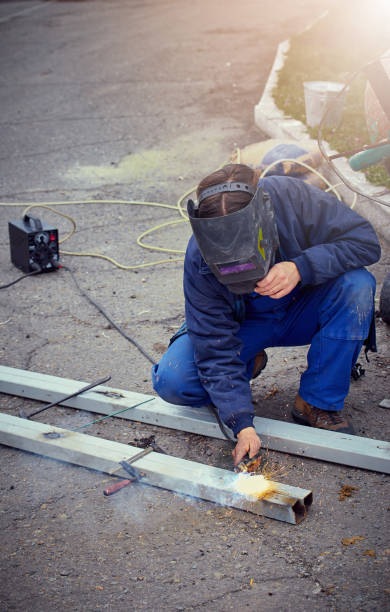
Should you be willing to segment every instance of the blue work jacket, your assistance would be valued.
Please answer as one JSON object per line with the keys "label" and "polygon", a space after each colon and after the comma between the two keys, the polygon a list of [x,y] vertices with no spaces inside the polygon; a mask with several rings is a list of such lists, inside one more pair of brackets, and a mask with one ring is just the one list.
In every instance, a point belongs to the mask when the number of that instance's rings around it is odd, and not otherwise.
{"label": "blue work jacket", "polygon": [[[274,207],[280,243],[279,255],[281,260],[295,262],[301,276],[300,287],[319,285],[348,271],[376,263],[380,256],[380,246],[375,232],[370,223],[333,196],[298,179],[279,176],[274,176],[259,180],[263,190],[270,195]],[[201,382],[219,412],[221,419],[236,432],[253,424],[254,414],[246,366],[240,358],[242,344],[237,335],[240,325],[245,316],[245,303],[247,296],[235,295],[214,276],[201,256],[194,236],[191,236],[187,249],[184,266],[184,288],[186,321],[188,333],[193,343],[195,358]]]}

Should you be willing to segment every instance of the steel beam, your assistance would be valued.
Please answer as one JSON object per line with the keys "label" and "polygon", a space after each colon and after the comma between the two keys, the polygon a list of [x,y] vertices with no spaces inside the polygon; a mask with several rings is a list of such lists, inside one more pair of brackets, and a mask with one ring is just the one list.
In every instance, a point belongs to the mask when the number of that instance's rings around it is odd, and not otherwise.
{"label": "steel beam", "polygon": [[[247,497],[234,490],[234,482],[239,476],[233,472],[155,452],[152,452],[137,461],[136,468],[143,475],[142,482],[151,485],[220,504],[240,509],[293,524],[297,524],[303,520],[312,501],[312,491],[272,482],[273,490],[259,500]],[[126,460],[139,453],[139,448],[120,443],[75,432],[38,422],[0,413],[0,440],[2,444],[111,474],[115,471],[116,475],[127,478],[127,472],[122,468],[117,471],[120,462]]]}
{"label": "steel beam", "polygon": [[[277,420],[255,417],[254,425],[263,445],[269,449],[385,473],[390,473],[390,442],[316,429]],[[122,418],[221,439],[223,436],[213,414],[206,408],[195,408],[169,404],[154,396],[101,386],[82,395],[65,402],[65,406],[106,415],[128,406],[128,410],[118,415]],[[79,389],[83,382],[22,370],[0,366],[0,392],[47,402],[52,402]],[[142,401],[146,403],[135,408]]]}

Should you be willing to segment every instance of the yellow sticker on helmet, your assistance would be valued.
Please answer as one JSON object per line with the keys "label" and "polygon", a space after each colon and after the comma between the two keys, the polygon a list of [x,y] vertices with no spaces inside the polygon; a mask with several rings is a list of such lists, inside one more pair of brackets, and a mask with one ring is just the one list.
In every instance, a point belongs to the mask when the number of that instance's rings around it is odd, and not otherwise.
{"label": "yellow sticker on helmet", "polygon": [[264,260],[264,261],[266,260],[266,256],[264,248],[261,245],[261,243],[263,239],[263,234],[261,226],[259,228],[258,245],[258,249]]}

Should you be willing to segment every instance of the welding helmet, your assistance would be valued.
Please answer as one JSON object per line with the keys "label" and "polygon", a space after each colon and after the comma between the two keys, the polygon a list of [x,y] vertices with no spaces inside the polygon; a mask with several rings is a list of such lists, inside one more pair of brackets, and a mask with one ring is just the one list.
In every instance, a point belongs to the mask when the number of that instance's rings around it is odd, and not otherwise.
{"label": "welding helmet", "polygon": [[[237,294],[252,293],[258,281],[265,277],[275,261],[275,257],[279,242],[273,207],[270,196],[258,185],[257,189],[249,185],[237,182],[229,182],[213,186],[205,190],[200,194],[198,204],[188,199],[187,210],[194,235],[203,258],[210,269],[221,283],[227,286],[231,292]],[[245,191],[253,196],[249,202],[242,208],[232,213],[217,217],[199,217],[199,205],[202,200],[214,194],[230,191]]]}

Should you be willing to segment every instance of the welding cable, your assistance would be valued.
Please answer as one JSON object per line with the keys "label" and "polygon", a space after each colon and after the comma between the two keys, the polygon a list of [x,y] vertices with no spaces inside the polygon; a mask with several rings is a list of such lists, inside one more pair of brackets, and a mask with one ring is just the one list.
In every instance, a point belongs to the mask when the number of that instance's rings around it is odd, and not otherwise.
{"label": "welding cable", "polygon": [[283,158],[285,159],[280,159],[276,160],[270,164],[265,169],[260,176],[261,179],[266,176],[270,169],[274,166],[280,163],[287,162],[292,162],[300,165],[309,170],[319,177],[322,181],[326,183],[330,190],[332,190],[339,201],[343,200],[340,195],[335,188],[321,173],[304,162],[300,160],[288,158]]}
{"label": "welding cable", "polygon": [[[174,220],[162,223],[140,234],[136,240],[138,245],[146,249],[151,249],[163,252],[172,253],[185,254],[185,250],[181,250],[159,247],[152,245],[142,244],[141,239],[148,234],[158,230],[169,225],[174,225],[186,219]],[[58,242],[61,244],[71,237],[75,232],[76,224],[75,220],[71,217],[65,214],[55,210],[47,205],[33,204],[23,211],[23,216],[32,208],[36,206],[47,208],[53,212],[62,216],[70,220],[74,226],[74,230]],[[171,205],[160,204],[152,202],[130,201],[124,201],[122,203],[155,206],[176,209],[176,207]],[[109,257],[96,254],[96,256],[100,256],[110,261],[115,262],[115,265],[124,269],[131,269],[153,265],[153,262],[148,264],[141,264],[137,266],[127,266],[119,264]],[[172,260],[164,260],[164,262],[154,262],[157,263],[163,263],[173,261],[182,261],[182,258],[178,259]],[[82,255],[82,253],[61,252],[65,254]]]}
{"label": "welding cable", "polygon": [[214,404],[211,403],[207,405],[207,406],[215,416],[220,429],[226,440],[232,442],[233,442],[235,445],[237,441],[235,437],[231,434],[229,429],[225,425],[220,417],[220,416],[217,409]]}
{"label": "welding cable", "polygon": [[132,343],[154,366],[156,362],[142,346],[133,338],[124,332],[122,328],[118,326],[108,314],[103,307],[98,304],[85,290],[81,288],[72,270],[66,266],[62,265],[57,266],[63,269],[70,273],[77,287],[80,292],[109,322],[121,335],[131,343]]}
{"label": "welding cable", "polygon": [[23,279],[30,276],[38,274],[41,272],[41,269],[37,270],[35,270],[31,272],[21,276],[13,281],[5,285],[1,285],[0,288],[0,289],[4,289],[8,288]]}
{"label": "welding cable", "polygon": [[188,216],[185,213],[181,206],[183,201],[189,196],[195,192],[196,192],[197,186],[195,186],[183,193],[180,197],[177,202],[176,207],[183,219],[188,220]]}
{"label": "welding cable", "polygon": [[[185,250],[170,249],[154,246],[156,245],[147,245],[142,242],[142,238],[152,233],[157,230],[170,225],[175,225],[189,220],[185,218],[169,221],[158,225],[145,231],[139,235],[136,241],[138,245],[145,249],[149,249],[158,251],[176,253],[185,254]],[[180,259],[183,260],[183,258]]]}
{"label": "welding cable", "polygon": [[[99,258],[108,261],[120,269],[129,270],[134,270],[172,262],[183,261],[183,257],[160,260],[153,262],[135,265],[125,265],[118,262],[109,256],[98,253],[65,251],[61,249],[60,254],[71,256],[85,256]],[[154,227],[139,235],[136,240],[137,244],[143,248],[163,252],[181,254],[185,254],[184,250],[171,249],[159,247],[152,245],[146,245],[140,241],[144,236],[169,225],[173,225],[183,221],[184,219],[165,222]],[[66,203],[62,202],[53,203],[47,204],[30,204],[23,212],[23,216],[31,209],[35,207],[40,207],[48,209],[55,213],[64,217],[71,221],[73,225],[73,230],[67,235],[63,239],[59,240],[59,244],[61,244],[71,237],[75,233],[76,227],[76,221],[70,216],[55,210],[50,206],[57,205],[62,205]],[[102,202],[156,206],[177,210],[176,206],[161,204],[153,202],[133,201],[109,200],[87,200],[89,201],[67,202],[69,204],[77,204]],[[2,202],[0,205],[4,205]]]}
{"label": "welding cable", "polygon": [[157,265],[171,263],[181,261],[179,262],[183,262],[185,258],[176,258],[153,261],[153,262],[135,265],[125,265],[118,262],[114,259],[106,255],[101,254],[97,253],[83,252],[74,252],[61,250],[59,254],[63,255],[83,257],[90,257],[102,259],[107,261],[111,263],[116,267],[123,270],[135,270],[150,267]]}
{"label": "welding cable", "polygon": [[[73,256],[86,256],[98,258],[108,261],[120,269],[129,270],[133,270],[148,267],[152,267],[155,265],[176,262],[184,262],[184,257],[167,259],[136,265],[125,265],[118,262],[109,256],[97,253],[81,252],[74,252],[61,250],[59,254]],[[136,243],[143,248],[168,253],[185,254],[185,250],[159,247],[155,245],[148,245],[142,242],[142,240],[145,236],[170,225],[175,225],[187,220],[185,219],[176,219],[165,222],[151,228],[141,233],[136,239]]]}
{"label": "welding cable", "polygon": [[41,204],[32,204],[27,207],[23,212],[23,217],[33,208],[44,208],[49,210],[56,214],[57,214],[67,219],[73,224],[73,228],[71,232],[59,241],[59,245],[60,244],[66,240],[73,236],[76,230],[76,223],[74,219],[70,216],[66,214],[59,211],[55,210],[48,205],[43,203]]}
{"label": "welding cable", "polygon": [[[150,233],[168,225],[173,225],[187,219],[176,219],[173,221],[168,221],[155,226],[154,228],[147,230],[138,236],[137,240],[137,244],[145,249],[153,249],[157,251],[163,251],[166,253],[179,253],[184,254],[186,251],[174,249],[170,249],[143,244],[140,242],[143,237]],[[170,208],[176,211],[177,207],[170,204],[160,204],[157,202],[143,202],[135,200],[89,200],[81,201],[77,202],[68,202],[68,204],[83,204],[89,202],[106,202],[126,204],[135,204],[147,206],[158,206],[164,208]],[[73,231],[59,241],[59,245],[72,237],[76,230],[76,221],[69,215],[67,215],[51,208],[48,204],[30,204],[23,212],[23,217],[32,208],[46,208],[56,214],[66,218],[73,224]],[[64,202],[58,202],[57,205],[62,205]],[[56,203],[51,203],[52,207]],[[77,255],[80,253],[71,253]],[[146,266],[151,264],[142,264]]]}
{"label": "welding cable", "polygon": [[[353,195],[353,200],[351,206],[350,204],[350,209],[354,209],[357,201],[357,194],[356,191]],[[336,184],[331,187],[334,188],[345,185],[341,181],[340,183],[336,183]],[[331,191],[331,189],[330,187],[325,190],[326,193],[330,191]]]}
{"label": "welding cable", "polygon": [[[196,185],[185,192],[178,200],[176,205],[172,205],[155,202],[132,200],[123,200],[115,199],[99,200],[91,199],[87,200],[65,201],[57,201],[42,203],[14,203],[0,202],[0,206],[27,206],[24,213],[35,206],[48,207],[51,211],[69,219],[73,224],[74,230],[59,242],[62,243],[73,235],[76,227],[76,224],[73,218],[50,208],[54,206],[71,205],[94,204],[110,204],[133,205],[160,207],[178,211],[182,218],[162,223],[147,230],[138,236],[137,240],[137,244],[143,248],[162,252],[178,254],[184,254],[185,250],[172,249],[160,247],[153,244],[149,245],[142,242],[142,238],[160,229],[171,225],[175,225],[182,221],[189,221],[182,207],[183,200],[196,190]],[[68,256],[91,257],[99,258],[107,261],[120,269],[127,270],[135,270],[150,267],[157,265],[184,261],[182,257],[159,260],[152,262],[135,265],[125,265],[106,255],[90,252],[77,252],[61,250],[59,254]],[[293,158],[285,158],[271,163],[264,171],[261,176],[265,176],[270,169],[279,162],[292,162],[304,167],[318,176],[322,181],[328,185],[327,191],[332,190],[340,201],[342,199],[332,184],[319,172],[304,162]],[[220,168],[225,164],[222,164],[218,167]]]}

